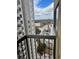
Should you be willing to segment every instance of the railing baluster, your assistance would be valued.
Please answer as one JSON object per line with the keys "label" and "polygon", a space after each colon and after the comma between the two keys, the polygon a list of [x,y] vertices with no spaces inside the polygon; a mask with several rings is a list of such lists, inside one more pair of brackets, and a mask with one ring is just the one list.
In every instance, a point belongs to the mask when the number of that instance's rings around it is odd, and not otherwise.
{"label": "railing baluster", "polygon": [[56,47],[56,37],[54,40],[54,52],[53,56],[54,54],[54,59],[55,59],[55,53],[56,49],[55,51]]}
{"label": "railing baluster", "polygon": [[32,59],[34,59],[33,52],[32,40],[32,38],[30,38],[30,43],[31,47]]}
{"label": "railing baluster", "polygon": [[50,48],[51,50],[50,45],[50,39],[48,39],[48,47],[49,59],[50,59]]}
{"label": "railing baluster", "polygon": [[27,51],[28,59],[30,59],[29,47],[28,41],[26,37],[26,41]]}
{"label": "railing baluster", "polygon": [[[28,58],[27,55],[28,55],[27,52],[27,46],[25,46],[25,48],[26,54],[25,52],[26,58]],[[26,39],[24,42],[24,45],[26,45]]]}
{"label": "railing baluster", "polygon": [[53,42],[51,46],[52,48],[52,58],[54,59],[54,40],[51,41]]}
{"label": "railing baluster", "polygon": [[36,43],[36,39],[34,38],[35,47],[35,51],[36,59],[37,59],[37,50]]}
{"label": "railing baluster", "polygon": [[[43,39],[43,43],[45,44],[45,39]],[[45,59],[45,50],[44,52],[44,59]]]}
{"label": "railing baluster", "polygon": [[[41,59],[41,53],[40,55],[40,59]],[[39,41],[40,42],[41,42],[40,38]]]}

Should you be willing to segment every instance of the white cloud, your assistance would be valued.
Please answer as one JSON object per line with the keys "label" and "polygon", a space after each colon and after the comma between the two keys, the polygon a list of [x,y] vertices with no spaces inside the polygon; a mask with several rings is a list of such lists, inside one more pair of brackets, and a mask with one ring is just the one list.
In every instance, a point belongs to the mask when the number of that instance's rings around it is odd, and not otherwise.
{"label": "white cloud", "polygon": [[54,3],[53,3],[47,7],[45,8],[39,8],[35,5],[40,1],[42,0],[34,0],[34,9],[35,19],[43,19],[41,18],[45,19],[44,18],[46,19],[51,18],[49,19],[53,19],[53,15]]}

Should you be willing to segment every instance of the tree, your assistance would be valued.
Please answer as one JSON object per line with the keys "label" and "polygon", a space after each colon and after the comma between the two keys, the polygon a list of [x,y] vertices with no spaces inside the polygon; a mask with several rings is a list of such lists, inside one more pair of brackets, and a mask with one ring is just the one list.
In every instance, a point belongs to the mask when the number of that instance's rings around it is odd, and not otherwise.
{"label": "tree", "polygon": [[36,34],[40,34],[41,30],[36,27]]}
{"label": "tree", "polygon": [[46,43],[43,43],[39,40],[37,40],[38,44],[37,48],[37,52],[41,57],[44,53],[47,54],[52,55],[52,47],[46,45]]}
{"label": "tree", "polygon": [[40,55],[43,55],[44,51],[45,53],[46,48],[46,44],[44,43],[39,42],[38,44],[37,51]]}

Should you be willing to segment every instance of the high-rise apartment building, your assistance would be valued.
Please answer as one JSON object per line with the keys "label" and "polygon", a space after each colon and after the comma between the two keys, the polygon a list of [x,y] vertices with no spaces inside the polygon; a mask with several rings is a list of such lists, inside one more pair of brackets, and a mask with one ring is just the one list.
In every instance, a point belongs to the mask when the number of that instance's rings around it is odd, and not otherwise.
{"label": "high-rise apartment building", "polygon": [[[29,7],[32,7],[32,0],[17,0],[17,34],[18,40],[22,38],[23,36],[28,35],[35,35],[35,31],[33,17],[33,11],[32,13],[33,9]],[[33,52],[36,52],[35,51],[35,47],[34,43],[34,39],[31,40],[31,39],[28,39],[29,48],[30,54],[31,59],[32,59],[32,57],[31,52],[32,52],[31,50],[30,43],[31,45],[30,40],[32,41],[33,48],[32,49],[34,49]],[[34,53],[33,55],[35,55]]]}
{"label": "high-rise apartment building", "polygon": [[23,13],[22,4],[21,0],[17,0],[17,35],[18,39],[22,38],[25,34],[26,35],[24,23],[24,18]]}

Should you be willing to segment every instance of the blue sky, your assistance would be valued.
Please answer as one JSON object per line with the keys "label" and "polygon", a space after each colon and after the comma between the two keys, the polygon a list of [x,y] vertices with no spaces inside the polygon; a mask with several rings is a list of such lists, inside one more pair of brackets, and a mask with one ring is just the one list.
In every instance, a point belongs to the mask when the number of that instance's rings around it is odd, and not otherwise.
{"label": "blue sky", "polygon": [[44,8],[50,5],[53,1],[54,0],[41,0],[37,5],[38,8]]}
{"label": "blue sky", "polygon": [[38,19],[36,20],[41,19],[53,19],[53,11],[54,7],[53,9],[54,5],[54,0],[34,0],[34,14],[35,20]]}

